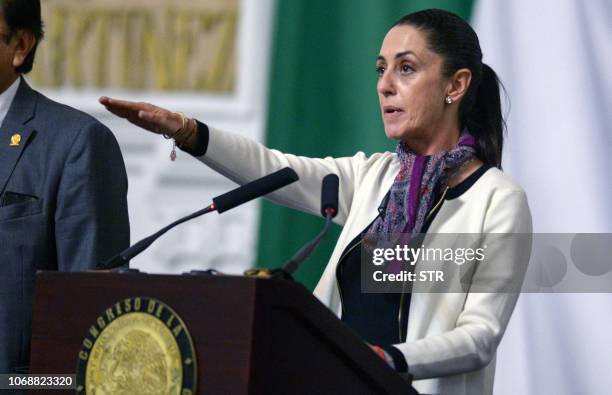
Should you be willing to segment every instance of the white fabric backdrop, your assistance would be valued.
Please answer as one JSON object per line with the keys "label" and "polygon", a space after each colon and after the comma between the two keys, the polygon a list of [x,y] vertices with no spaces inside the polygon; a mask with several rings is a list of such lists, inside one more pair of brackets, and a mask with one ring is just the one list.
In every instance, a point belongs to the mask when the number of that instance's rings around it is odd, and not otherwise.
{"label": "white fabric backdrop", "polygon": [[[510,99],[509,132],[505,154],[505,169],[526,189],[534,220],[534,232],[567,233],[591,232],[598,233],[612,232],[612,117],[612,80],[609,75],[612,68],[612,2],[604,0],[587,1],[577,0],[482,0],[475,5],[473,23],[480,39],[485,62],[492,66],[506,86]],[[495,394],[597,394],[612,393],[612,294],[523,294],[499,350]]]}

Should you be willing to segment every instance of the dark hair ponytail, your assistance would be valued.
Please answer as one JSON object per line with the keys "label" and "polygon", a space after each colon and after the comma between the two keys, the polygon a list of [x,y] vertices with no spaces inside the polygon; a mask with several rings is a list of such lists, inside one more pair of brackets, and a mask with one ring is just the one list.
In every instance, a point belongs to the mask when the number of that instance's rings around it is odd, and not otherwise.
{"label": "dark hair ponytail", "polygon": [[470,132],[476,139],[478,143],[478,150],[477,154],[482,161],[490,165],[501,168],[502,153],[505,125],[501,110],[500,89],[501,82],[492,68],[484,63],[482,63],[482,76],[474,95],[474,100],[470,107],[463,106],[460,110],[460,121]]}
{"label": "dark hair ponytail", "polygon": [[436,9],[429,9],[404,16],[393,26],[404,25],[409,25],[421,30],[426,33],[428,48],[443,57],[444,63],[442,72],[445,77],[451,77],[458,69],[467,68],[472,72],[472,79],[469,87],[461,102],[459,110],[460,128],[466,127],[478,142],[477,155],[483,162],[489,165],[501,168],[503,142],[505,125],[502,115],[500,93],[500,82],[495,72],[487,65],[482,62],[482,54],[477,35],[468,23],[458,16],[447,11]]}

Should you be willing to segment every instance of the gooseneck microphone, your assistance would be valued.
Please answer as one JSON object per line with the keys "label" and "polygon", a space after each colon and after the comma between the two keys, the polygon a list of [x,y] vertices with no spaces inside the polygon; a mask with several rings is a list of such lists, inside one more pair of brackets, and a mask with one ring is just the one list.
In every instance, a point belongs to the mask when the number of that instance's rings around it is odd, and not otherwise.
{"label": "gooseneck microphone", "polygon": [[292,183],[299,179],[298,175],[291,168],[287,167],[246,184],[217,197],[213,198],[213,203],[205,208],[182,218],[166,226],[155,233],[141,240],[132,246],[112,257],[102,264],[97,265],[96,269],[101,270],[108,270],[126,265],[132,259],[146,249],[156,240],[171,229],[183,223],[215,210],[220,214],[231,209],[256,198],[266,195]]}
{"label": "gooseneck microphone", "polygon": [[331,220],[337,215],[338,209],[338,197],[339,179],[337,175],[333,174],[329,174],[324,177],[322,182],[321,203],[321,214],[326,218],[326,222],[322,231],[312,240],[304,246],[290,259],[285,263],[281,271],[281,276],[291,278],[291,276],[300,266],[313,252],[327,234],[331,226]]}
{"label": "gooseneck microphone", "polygon": [[339,179],[337,175],[333,174],[329,174],[325,176],[322,182],[321,201],[321,213],[323,217],[327,217],[328,213],[331,213],[332,218],[337,215],[338,205]]}
{"label": "gooseneck microphone", "polygon": [[222,213],[242,204],[259,197],[275,191],[298,180],[299,178],[295,171],[287,167],[276,172],[251,182],[231,191],[212,199],[218,213]]}

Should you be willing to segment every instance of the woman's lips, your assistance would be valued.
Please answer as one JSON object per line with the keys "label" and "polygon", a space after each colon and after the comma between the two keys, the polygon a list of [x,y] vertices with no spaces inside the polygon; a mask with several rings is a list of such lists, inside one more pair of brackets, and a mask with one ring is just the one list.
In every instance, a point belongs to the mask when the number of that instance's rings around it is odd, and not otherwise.
{"label": "woman's lips", "polygon": [[383,118],[386,120],[392,121],[397,119],[403,115],[404,111],[401,109],[397,107],[389,106],[385,106],[383,109]]}

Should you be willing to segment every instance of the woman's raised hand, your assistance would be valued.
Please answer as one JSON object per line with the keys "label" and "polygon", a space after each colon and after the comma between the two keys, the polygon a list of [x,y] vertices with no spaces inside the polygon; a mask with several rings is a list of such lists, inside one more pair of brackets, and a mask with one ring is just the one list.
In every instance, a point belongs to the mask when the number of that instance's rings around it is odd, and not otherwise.
{"label": "woman's raised hand", "polygon": [[145,102],[135,102],[110,98],[105,96],[99,97],[99,102],[106,107],[107,110],[116,115],[127,120],[132,123],[147,130],[157,134],[163,134],[172,137],[183,125],[183,119],[180,113],[170,111]]}

